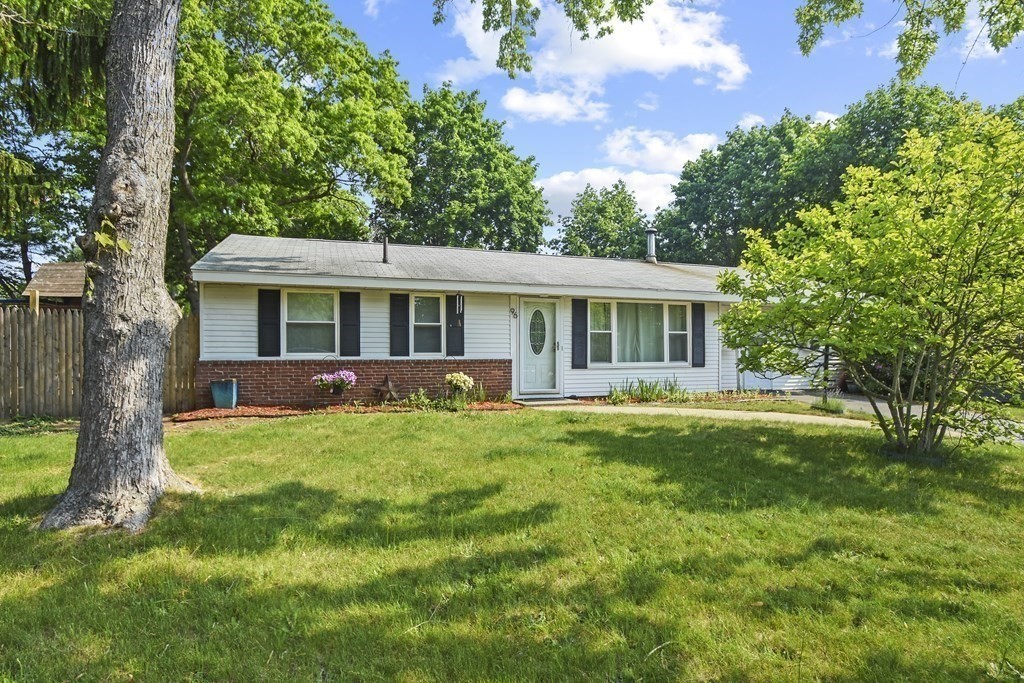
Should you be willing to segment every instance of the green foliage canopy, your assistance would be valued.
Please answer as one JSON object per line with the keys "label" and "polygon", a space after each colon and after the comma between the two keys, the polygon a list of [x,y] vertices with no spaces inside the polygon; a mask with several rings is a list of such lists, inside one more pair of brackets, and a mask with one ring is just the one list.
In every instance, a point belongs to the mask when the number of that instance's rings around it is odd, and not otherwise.
{"label": "green foliage canopy", "polygon": [[646,252],[646,230],[649,224],[647,217],[638,205],[635,196],[620,179],[612,187],[596,189],[589,185],[573,199],[569,216],[560,216],[559,236],[551,241],[551,247],[559,253],[567,255],[618,258],[642,258]]}
{"label": "green foliage canopy", "polygon": [[[721,275],[720,290],[743,298],[720,319],[725,344],[741,350],[742,368],[787,373],[810,372],[820,362],[824,347],[832,349],[871,401],[889,444],[900,452],[933,452],[953,428],[970,440],[982,441],[1012,434],[1014,424],[1001,419],[993,394],[1019,395],[1024,389],[1024,180],[1024,134],[1013,122],[993,114],[966,111],[956,124],[930,137],[910,130],[890,172],[871,167],[852,167],[843,182],[844,198],[830,207],[818,207],[802,212],[802,226],[791,225],[777,234],[777,244],[755,231],[747,232],[748,246],[741,264],[746,274],[731,272]],[[923,403],[923,410],[914,410],[915,399]]]}
{"label": "green foliage canopy", "polygon": [[402,117],[409,90],[397,75],[395,62],[386,55],[376,56],[318,0],[186,0],[182,22],[176,76],[177,133],[172,202],[171,264],[182,282],[188,282],[188,268],[204,252],[232,232],[341,239],[365,239],[368,235],[366,198],[386,198],[398,204],[410,193],[405,153],[411,141]]}
{"label": "green foliage canopy", "polygon": [[375,227],[401,243],[525,251],[536,251],[543,241],[543,229],[549,219],[549,212],[541,190],[535,183],[537,167],[533,157],[520,158],[503,139],[503,123],[485,117],[485,105],[476,92],[459,91],[446,84],[437,89],[424,88],[423,100],[407,105],[405,120],[413,139],[406,158],[411,174],[411,196],[400,204],[384,196],[378,200],[374,217]]}
{"label": "green foliage canopy", "polygon": [[809,205],[829,205],[842,197],[842,177],[849,166],[870,166],[883,170],[889,169],[910,128],[927,134],[945,130],[967,111],[979,111],[978,105],[964,101],[937,87],[894,83],[869,93],[831,124],[816,124],[786,112],[777,123],[732,131],[721,145],[685,165],[674,189],[674,202],[659,213],[654,222],[663,236],[662,251],[669,260],[737,266],[744,247],[744,230],[756,229],[769,238],[790,223],[800,223],[800,211]]}
{"label": "green foliage canopy", "polygon": [[62,256],[85,207],[81,188],[91,182],[79,176],[69,144],[68,129],[89,118],[88,108],[102,101],[104,37],[110,3],[102,0],[0,0],[0,296],[17,296],[32,273],[33,259],[41,255],[49,257]]}
{"label": "green foliage canopy", "polygon": [[[895,0],[896,12],[890,21],[900,20],[900,31],[897,42],[897,60],[900,65],[900,77],[907,80],[917,78],[937,50],[941,33],[949,36],[967,28],[970,6],[975,3],[982,25],[978,33],[967,37],[975,42],[985,38],[996,51],[1007,48],[1024,30],[1024,4],[1016,0]],[[864,0],[807,0],[796,10],[796,19],[800,29],[798,44],[804,55],[808,55],[823,38],[825,29],[829,25],[839,25],[861,16],[865,10]]]}
{"label": "green foliage canopy", "polygon": [[674,261],[734,265],[738,263],[743,246],[742,229],[756,226],[770,235],[795,216],[802,194],[797,188],[803,178],[787,165],[798,144],[811,133],[812,123],[787,112],[779,121],[769,126],[756,126],[748,130],[735,128],[716,149],[703,151],[698,159],[686,164],[673,191],[675,196],[672,204],[659,213],[655,222],[662,236],[662,251],[666,259]]}

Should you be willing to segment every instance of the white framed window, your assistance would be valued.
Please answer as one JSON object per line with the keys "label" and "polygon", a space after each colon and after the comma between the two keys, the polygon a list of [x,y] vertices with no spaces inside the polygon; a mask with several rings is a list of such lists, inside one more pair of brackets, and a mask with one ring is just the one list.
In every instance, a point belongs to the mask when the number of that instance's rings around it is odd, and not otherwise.
{"label": "white framed window", "polygon": [[611,302],[599,301],[590,301],[589,306],[589,331],[590,363],[612,363],[613,343],[612,308]]}
{"label": "white framed window", "polygon": [[690,308],[689,303],[590,300],[588,308],[588,351],[590,364],[633,365],[690,365],[691,341],[689,326]]}
{"label": "white framed window", "polygon": [[337,354],[338,328],[337,309],[338,311],[337,292],[309,291],[293,291],[285,290],[283,298],[284,312],[282,319],[285,355],[294,356],[311,356],[320,357]]}
{"label": "white framed window", "polygon": [[415,294],[410,297],[412,310],[412,354],[417,355],[443,355],[444,347],[443,321],[444,317],[443,296],[438,294]]}
{"label": "white framed window", "polygon": [[668,362],[689,362],[689,334],[688,330],[689,312],[689,306],[684,304],[671,304],[667,306],[668,312],[668,324],[667,328],[668,342]]}

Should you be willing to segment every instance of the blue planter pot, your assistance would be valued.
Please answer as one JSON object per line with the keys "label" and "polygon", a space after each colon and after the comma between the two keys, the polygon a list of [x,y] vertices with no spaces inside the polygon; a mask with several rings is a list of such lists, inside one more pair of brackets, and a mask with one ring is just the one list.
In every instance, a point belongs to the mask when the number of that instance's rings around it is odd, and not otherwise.
{"label": "blue planter pot", "polygon": [[211,381],[210,384],[214,405],[217,408],[236,409],[238,401],[238,379],[227,379]]}

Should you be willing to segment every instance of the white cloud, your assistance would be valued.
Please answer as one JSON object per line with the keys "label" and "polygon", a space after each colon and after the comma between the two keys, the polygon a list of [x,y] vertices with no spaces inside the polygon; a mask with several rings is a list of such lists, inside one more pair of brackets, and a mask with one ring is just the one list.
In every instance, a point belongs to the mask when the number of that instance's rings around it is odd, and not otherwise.
{"label": "white cloud", "polygon": [[659,107],[659,99],[656,93],[648,91],[643,94],[635,103],[637,107],[645,111],[656,111]]}
{"label": "white cloud", "polygon": [[[625,74],[642,73],[662,78],[684,68],[699,72],[701,83],[713,78],[719,90],[731,90],[739,87],[750,72],[739,46],[723,39],[726,19],[711,9],[697,9],[687,0],[654,0],[646,10],[643,21],[618,25],[611,34],[599,39],[582,40],[575,35],[562,9],[549,0],[545,0],[532,53],[534,70],[525,76],[533,81],[536,95],[549,95],[560,90],[569,101],[583,92],[601,92],[607,79]],[[446,61],[438,76],[442,80],[464,83],[497,73],[498,34],[484,32],[481,4],[462,1],[455,6],[453,35],[462,37],[469,52],[469,56]],[[526,88],[518,87],[511,101],[525,103]],[[648,101],[647,106],[656,107],[658,103]],[[595,120],[589,118],[569,120]]]}
{"label": "white cloud", "polygon": [[958,49],[958,54],[963,60],[986,59],[998,58],[1000,54],[992,45],[988,38],[988,25],[979,16],[979,10],[977,2],[971,2],[968,7],[968,16],[963,29],[964,38]]}
{"label": "white cloud", "polygon": [[[469,82],[500,72],[496,65],[499,52],[499,42],[500,36],[496,33],[487,33],[482,30],[483,18],[482,4],[460,2],[455,5],[454,20],[452,35],[462,37],[471,56],[446,61],[437,76],[440,81],[451,81],[455,84]],[[372,2],[378,0],[366,0]]]}
{"label": "white cloud", "polygon": [[737,125],[743,129],[749,129],[755,127],[755,126],[764,124],[767,120],[761,115],[747,112],[742,116]]}
{"label": "white cloud", "polygon": [[623,180],[628,188],[635,193],[639,206],[652,216],[656,208],[665,206],[673,200],[672,186],[678,181],[678,175],[671,173],[649,173],[635,170],[627,171],[613,166],[562,172],[540,180],[544,193],[555,216],[568,215],[573,198],[589,184],[595,187],[609,187],[619,180]]}
{"label": "white cloud", "polygon": [[719,89],[728,90],[739,87],[750,72],[738,45],[726,43],[721,36],[726,20],[714,11],[697,11],[685,0],[654,0],[646,10],[642,21],[618,25],[611,34],[601,39],[584,41],[574,38],[571,28],[558,8],[548,6],[538,28],[538,41],[541,45],[534,55],[534,71],[539,80],[558,78],[586,79],[599,83],[611,76],[639,72],[664,77],[680,69],[691,69],[717,77]]}
{"label": "white cloud", "polygon": [[[898,56],[899,48],[898,39],[893,39],[893,40],[881,47],[875,50],[875,54],[879,57],[887,59],[894,59]],[[871,48],[868,48],[868,55],[871,56]]]}
{"label": "white cloud", "polygon": [[364,0],[364,13],[372,18],[376,18],[379,14],[380,6],[383,4],[387,4],[391,0]]}
{"label": "white cloud", "polygon": [[819,124],[830,123],[840,117],[839,115],[834,113],[818,109],[812,117],[812,121]]}
{"label": "white cloud", "polygon": [[646,130],[629,127],[616,130],[607,136],[603,144],[607,160],[615,164],[644,169],[650,171],[678,174],[686,162],[696,159],[704,149],[711,148],[718,144],[717,135],[706,133],[690,134],[680,138],[667,131]]}
{"label": "white cloud", "polygon": [[505,109],[520,116],[528,121],[549,121],[558,124],[574,121],[604,121],[607,117],[608,104],[591,99],[591,95],[597,94],[587,87],[574,88],[567,91],[559,90],[530,92],[520,87],[513,87],[506,92],[501,101]]}

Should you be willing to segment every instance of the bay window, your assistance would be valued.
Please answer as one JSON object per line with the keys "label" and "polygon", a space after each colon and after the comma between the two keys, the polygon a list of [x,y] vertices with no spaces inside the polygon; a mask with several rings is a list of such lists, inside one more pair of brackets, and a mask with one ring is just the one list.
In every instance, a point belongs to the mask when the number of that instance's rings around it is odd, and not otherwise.
{"label": "bay window", "polygon": [[331,292],[285,292],[285,346],[287,354],[304,354],[331,355],[335,354],[338,335],[337,326],[337,305],[336,294]]}

